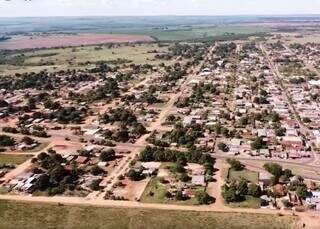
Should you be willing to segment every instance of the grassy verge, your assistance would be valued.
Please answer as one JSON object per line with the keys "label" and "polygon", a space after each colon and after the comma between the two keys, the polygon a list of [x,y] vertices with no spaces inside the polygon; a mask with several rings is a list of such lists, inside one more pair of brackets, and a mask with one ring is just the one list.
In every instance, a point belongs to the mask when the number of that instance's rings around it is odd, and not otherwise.
{"label": "grassy verge", "polygon": [[111,228],[124,229],[148,229],[146,228],[161,229],[171,228],[180,229],[192,228],[237,229],[287,229],[291,228],[296,218],[290,216],[262,215],[258,214],[230,213],[218,213],[202,212],[180,211],[158,210],[130,209],[69,206],[63,206],[40,204],[30,204],[15,202],[0,201],[0,228],[13,229],[62,228],[67,229],[71,229],[75,228],[80,229],[84,228],[107,229]]}

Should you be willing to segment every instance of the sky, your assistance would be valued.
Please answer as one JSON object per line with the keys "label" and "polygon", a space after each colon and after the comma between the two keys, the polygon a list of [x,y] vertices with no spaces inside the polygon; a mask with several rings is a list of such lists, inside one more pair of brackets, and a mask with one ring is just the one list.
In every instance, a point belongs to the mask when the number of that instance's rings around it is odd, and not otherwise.
{"label": "sky", "polygon": [[0,17],[53,16],[131,16],[154,15],[260,15],[273,14],[277,15],[282,14],[320,14],[320,0],[0,0]]}

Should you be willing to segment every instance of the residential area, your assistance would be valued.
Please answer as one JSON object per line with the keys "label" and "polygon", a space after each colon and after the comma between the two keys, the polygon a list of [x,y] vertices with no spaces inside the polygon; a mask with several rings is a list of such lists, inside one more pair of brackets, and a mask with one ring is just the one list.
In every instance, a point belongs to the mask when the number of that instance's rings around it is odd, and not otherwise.
{"label": "residential area", "polygon": [[[275,36],[270,40],[203,43],[174,43],[153,45],[154,50],[149,51],[154,57],[152,64],[136,64],[121,58],[111,62],[88,63],[85,68],[49,72],[45,71],[4,76],[0,78],[1,89],[0,104],[0,139],[1,155],[25,157],[25,161],[1,163],[1,191],[3,197],[10,196],[54,199],[61,196],[66,203],[70,200],[86,203],[106,203],[110,201],[128,203],[193,206],[207,206],[212,209],[247,208],[276,211],[280,209],[301,212],[320,211],[320,192],[319,159],[320,137],[319,124],[320,110],[319,106],[320,76],[316,55],[320,53],[320,46],[312,44],[287,44],[281,37]],[[118,47],[107,47],[100,45],[96,49],[113,49],[115,53]],[[144,44],[125,44],[129,46],[140,46]]]}

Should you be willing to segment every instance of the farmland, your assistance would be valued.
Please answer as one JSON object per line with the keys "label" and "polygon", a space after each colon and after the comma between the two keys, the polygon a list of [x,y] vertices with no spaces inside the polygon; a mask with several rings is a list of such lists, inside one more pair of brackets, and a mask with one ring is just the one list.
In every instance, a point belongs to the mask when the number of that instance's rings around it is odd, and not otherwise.
{"label": "farmland", "polygon": [[[116,61],[120,59],[137,64],[142,64],[146,63],[153,64],[158,64],[161,62],[154,59],[155,53],[151,52],[156,49],[159,54],[166,51],[168,47],[159,47],[155,44],[143,44],[141,45],[121,45],[109,48],[104,46],[98,48],[97,46],[89,46],[69,48],[61,48],[43,49],[34,51],[24,52],[24,55],[21,59],[21,63],[15,64],[6,64],[0,65],[0,74],[10,74],[28,72],[38,72],[45,69],[52,72],[52,71],[69,69],[83,68],[88,66],[80,64],[89,62],[94,63],[100,61]],[[13,54],[6,58],[13,58],[20,55],[18,54]]]}
{"label": "farmland", "polygon": [[81,34],[79,35],[58,35],[36,36],[19,36],[4,42],[0,43],[0,49],[7,49],[12,50],[23,49],[46,48],[65,46],[91,45],[97,44],[112,43],[123,43],[127,42],[131,43],[136,42],[150,42],[154,40],[148,36],[140,35],[125,35],[103,34],[98,35],[94,34]]}
{"label": "farmland", "polygon": [[214,27],[198,27],[175,27],[167,29],[152,29],[148,28],[138,29],[114,29],[109,31],[116,34],[129,34],[148,35],[156,38],[161,41],[171,41],[188,40],[204,38],[209,37],[221,36],[227,34],[252,34],[271,31],[270,29],[261,27],[241,26]]}
{"label": "farmland", "polygon": [[[64,206],[37,204],[31,204],[1,201],[0,204],[0,228],[13,228],[17,229],[24,228],[28,229],[43,228],[63,228],[67,229],[76,228],[129,228],[133,229],[138,228],[178,228],[214,228],[218,229],[223,228],[235,228],[239,229],[244,228],[249,229],[253,228],[258,229],[273,229],[271,228],[284,229],[291,228],[295,221],[295,218],[288,216],[262,215],[257,215],[238,213],[219,213],[179,211],[148,210],[113,208],[85,207],[75,206]],[[72,223],[77,221],[77,224]]]}

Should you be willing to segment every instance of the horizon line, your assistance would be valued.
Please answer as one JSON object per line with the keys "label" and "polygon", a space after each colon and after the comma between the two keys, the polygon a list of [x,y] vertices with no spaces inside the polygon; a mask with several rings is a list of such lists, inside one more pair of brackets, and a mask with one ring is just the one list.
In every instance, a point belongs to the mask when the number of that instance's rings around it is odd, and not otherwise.
{"label": "horizon line", "polygon": [[47,16],[43,15],[35,16],[1,16],[0,14],[0,18],[43,18],[64,17],[74,18],[81,17],[86,17],[91,18],[106,17],[242,17],[251,16],[260,17],[264,16],[275,17],[280,17],[284,16],[291,17],[305,17],[320,16],[320,13],[302,13],[292,14],[285,13],[281,14],[216,14],[212,15],[206,14],[202,15],[194,14],[196,15],[189,14],[191,15],[185,14],[187,15],[173,14],[169,14],[147,15],[110,15],[112,16],[104,15],[51,15]]}

